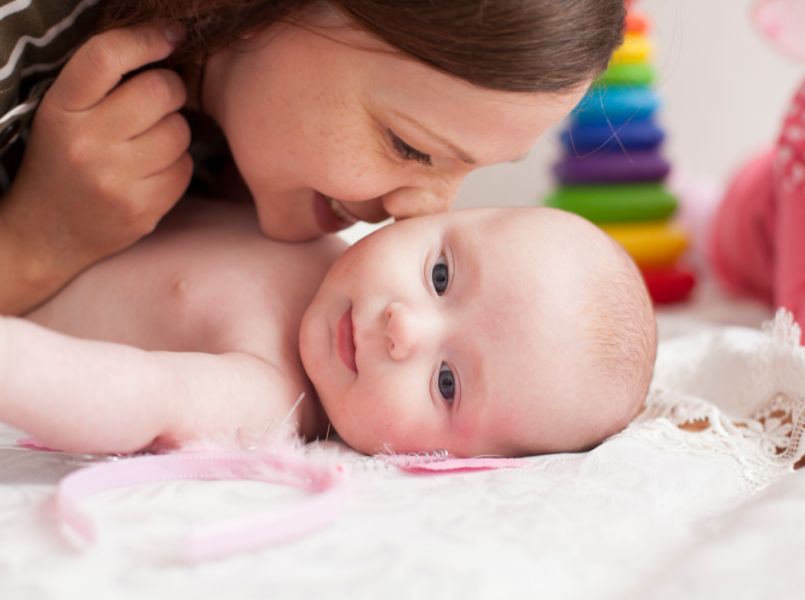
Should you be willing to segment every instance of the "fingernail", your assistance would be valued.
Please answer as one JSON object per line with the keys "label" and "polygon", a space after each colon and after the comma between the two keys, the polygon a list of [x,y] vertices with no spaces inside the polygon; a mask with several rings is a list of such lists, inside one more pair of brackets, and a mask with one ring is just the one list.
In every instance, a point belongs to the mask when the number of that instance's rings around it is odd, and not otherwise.
{"label": "fingernail", "polygon": [[177,22],[173,22],[163,26],[163,33],[165,38],[173,45],[177,45],[183,41],[187,33],[187,28],[181,23]]}

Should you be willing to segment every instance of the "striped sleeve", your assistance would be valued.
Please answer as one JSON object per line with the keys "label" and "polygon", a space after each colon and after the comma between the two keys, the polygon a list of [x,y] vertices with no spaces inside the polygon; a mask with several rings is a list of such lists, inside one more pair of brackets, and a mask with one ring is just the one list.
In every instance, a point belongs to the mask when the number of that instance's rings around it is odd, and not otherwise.
{"label": "striped sleeve", "polygon": [[42,96],[60,69],[78,45],[87,38],[94,28],[99,0],[9,0],[4,3],[0,0],[0,163],[4,172],[0,173],[0,190],[6,190],[22,153],[21,147],[13,151],[12,147],[23,144],[34,112]]}

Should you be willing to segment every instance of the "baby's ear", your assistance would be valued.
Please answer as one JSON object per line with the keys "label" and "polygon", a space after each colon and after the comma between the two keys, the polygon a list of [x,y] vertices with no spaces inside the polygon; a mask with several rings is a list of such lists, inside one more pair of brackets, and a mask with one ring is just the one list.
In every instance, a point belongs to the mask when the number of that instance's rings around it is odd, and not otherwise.
{"label": "baby's ear", "polygon": [[753,20],[758,28],[778,51],[805,63],[805,0],[756,0],[752,13]]}

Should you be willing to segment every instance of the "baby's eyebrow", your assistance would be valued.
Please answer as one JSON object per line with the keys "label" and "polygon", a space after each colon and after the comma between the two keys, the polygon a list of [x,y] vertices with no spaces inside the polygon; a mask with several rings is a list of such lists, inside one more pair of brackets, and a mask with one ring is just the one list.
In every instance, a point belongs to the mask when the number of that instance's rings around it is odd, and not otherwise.
{"label": "baby's eyebrow", "polygon": [[475,158],[455,144],[441,135],[433,131],[413,117],[398,111],[392,110],[394,115],[406,121],[419,129],[421,133],[430,138],[434,141],[450,150],[453,155],[463,162],[469,165],[474,165],[478,162]]}

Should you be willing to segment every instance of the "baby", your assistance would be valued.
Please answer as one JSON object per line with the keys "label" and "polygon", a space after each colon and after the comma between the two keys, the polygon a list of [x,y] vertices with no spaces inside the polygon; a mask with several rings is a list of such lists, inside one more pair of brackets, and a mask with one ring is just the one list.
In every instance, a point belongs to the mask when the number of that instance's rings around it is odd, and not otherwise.
{"label": "baby", "polygon": [[22,429],[48,447],[80,452],[123,452],[176,446],[196,439],[253,438],[286,421],[305,439],[325,438],[332,427],[347,444],[364,453],[446,451],[455,456],[497,455],[508,456],[587,449],[622,429],[640,409],[650,381],[656,349],[655,325],[651,305],[639,274],[624,252],[595,226],[574,215],[543,207],[465,210],[406,220],[385,227],[345,250],[343,242],[331,237],[303,244],[288,245],[262,237],[251,207],[210,203],[171,213],[156,232],[131,248],[92,267],[24,319],[0,317],[0,420]]}

